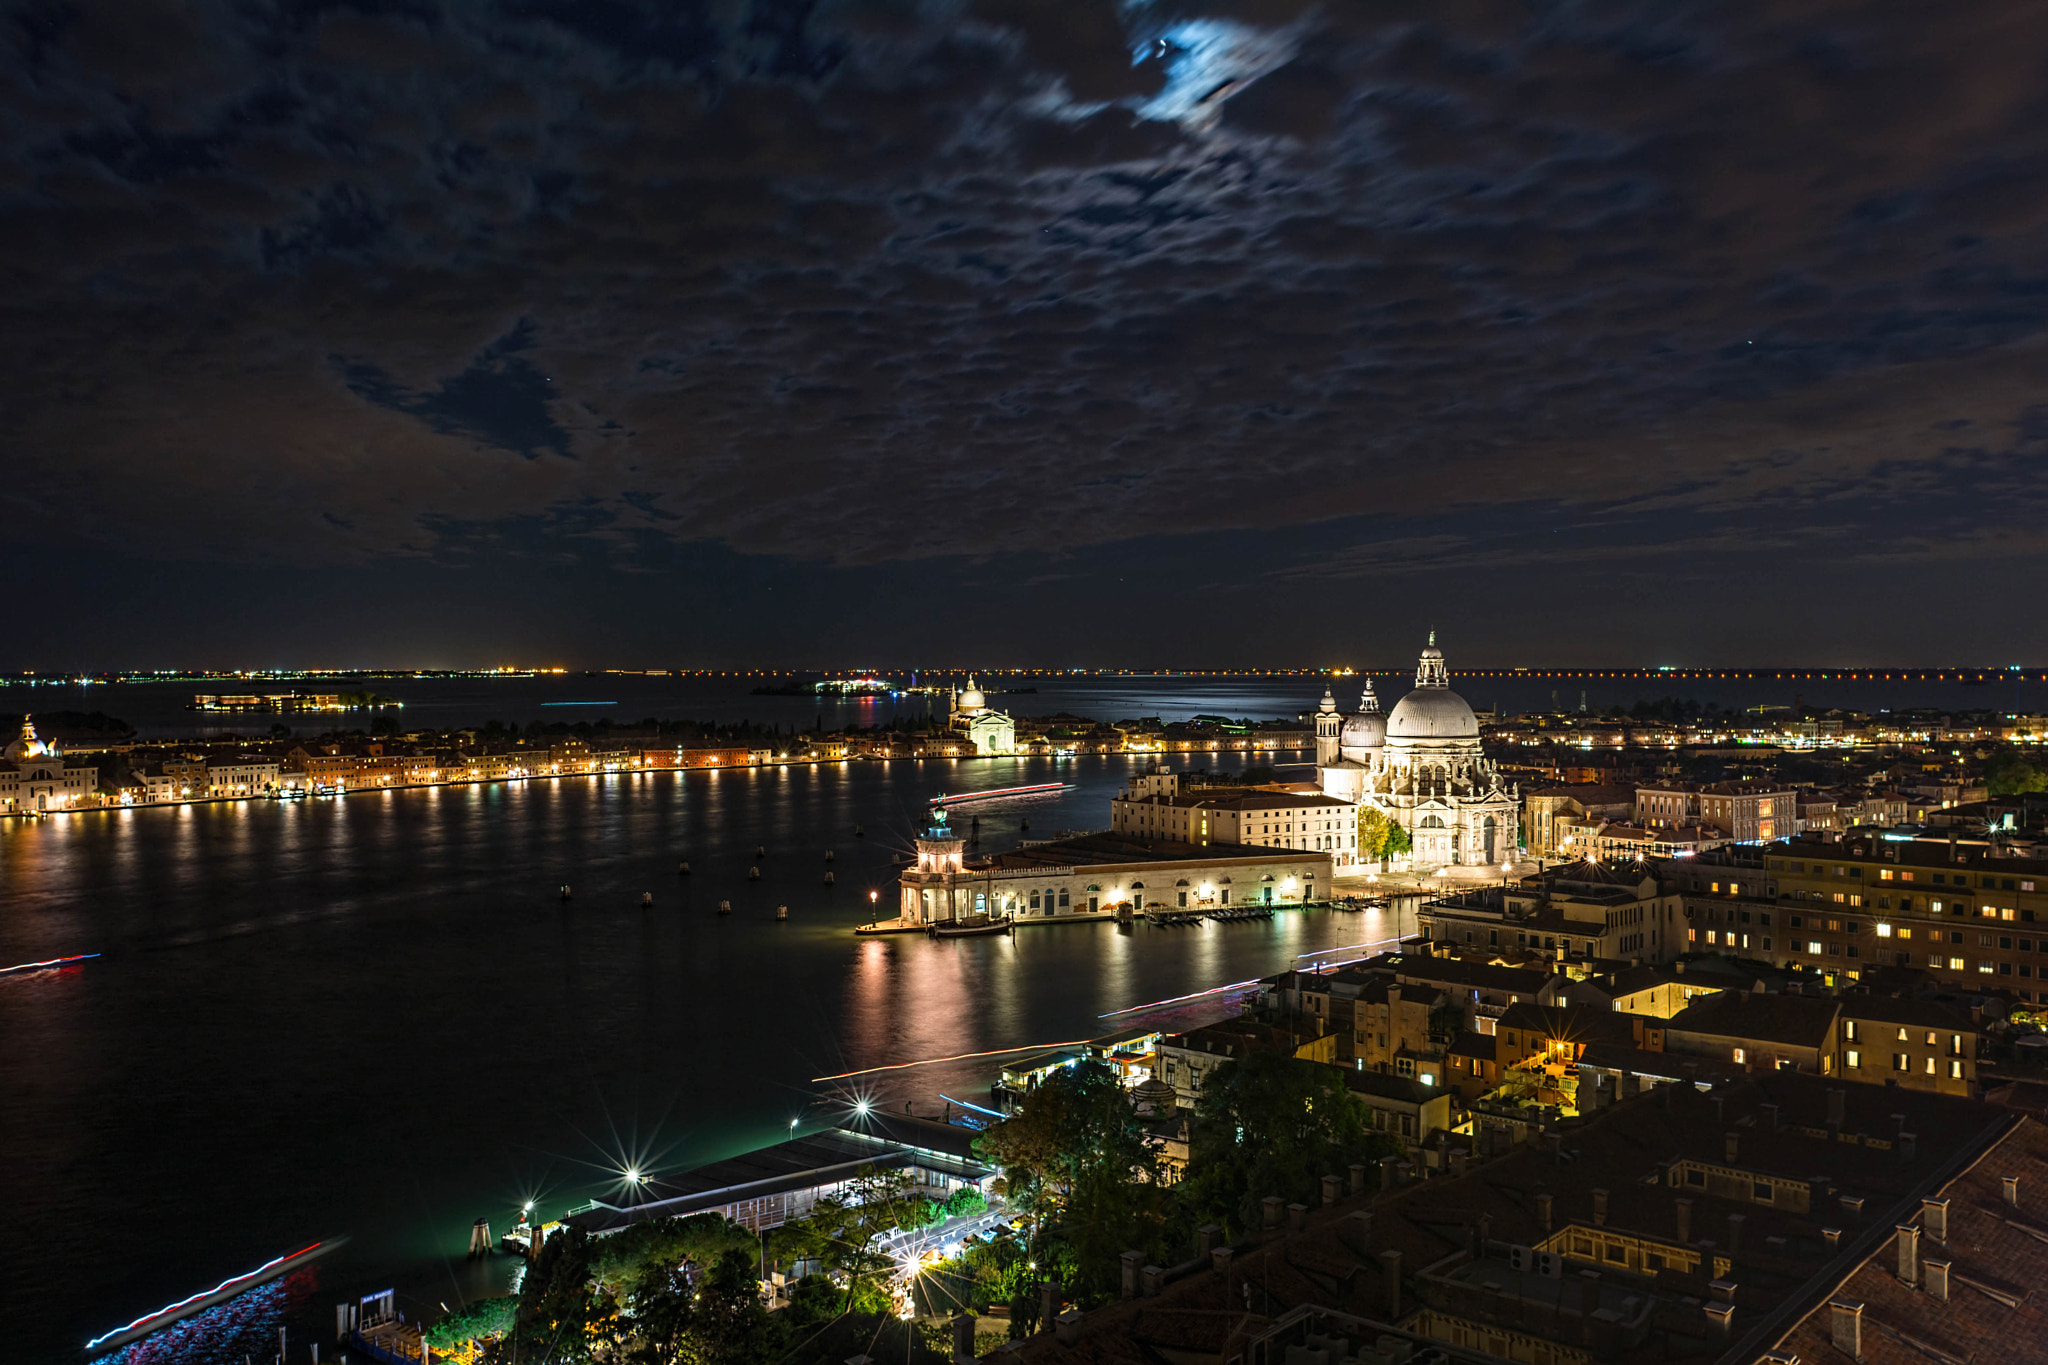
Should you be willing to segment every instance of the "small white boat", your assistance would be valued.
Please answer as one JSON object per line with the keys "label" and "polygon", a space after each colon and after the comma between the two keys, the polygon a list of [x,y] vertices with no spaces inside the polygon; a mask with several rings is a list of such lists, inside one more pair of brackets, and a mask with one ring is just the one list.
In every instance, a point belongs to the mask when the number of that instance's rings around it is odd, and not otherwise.
{"label": "small white boat", "polygon": [[789,909],[787,905],[778,905],[775,917],[777,921],[786,921],[789,917]]}

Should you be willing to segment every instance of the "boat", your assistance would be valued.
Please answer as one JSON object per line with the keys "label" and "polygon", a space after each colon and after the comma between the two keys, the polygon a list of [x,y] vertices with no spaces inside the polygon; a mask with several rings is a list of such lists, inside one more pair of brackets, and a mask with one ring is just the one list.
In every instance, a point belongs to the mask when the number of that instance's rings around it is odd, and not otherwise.
{"label": "boat", "polygon": [[834,861],[835,855],[834,850],[828,849],[824,851],[824,859],[827,863]]}
{"label": "boat", "polygon": [[756,853],[757,859],[764,859],[766,855],[765,845],[758,845]]}
{"label": "boat", "polygon": [[992,917],[985,915],[975,915],[950,923],[932,924],[927,931],[932,938],[958,938],[1004,934],[1011,932],[1014,920],[1009,916]]}
{"label": "boat", "polygon": [[789,917],[789,909],[786,904],[777,906],[775,917],[776,921],[786,921]]}
{"label": "boat", "polygon": [[857,824],[854,831],[855,837],[864,837],[864,827]]}
{"label": "boat", "polygon": [[760,868],[756,866],[749,869],[749,880],[753,880],[758,881],[761,876]]}
{"label": "boat", "polygon": [[721,915],[730,914],[732,909],[730,900],[721,900],[718,905],[717,913]]}
{"label": "boat", "polygon": [[651,908],[654,902],[653,897],[651,892],[643,893],[642,904],[643,908]]}
{"label": "boat", "polygon": [[835,882],[835,876],[833,872],[828,870],[824,875],[824,884],[831,887]]}
{"label": "boat", "polygon": [[679,862],[678,875],[689,875],[691,871],[690,863],[686,860]]}

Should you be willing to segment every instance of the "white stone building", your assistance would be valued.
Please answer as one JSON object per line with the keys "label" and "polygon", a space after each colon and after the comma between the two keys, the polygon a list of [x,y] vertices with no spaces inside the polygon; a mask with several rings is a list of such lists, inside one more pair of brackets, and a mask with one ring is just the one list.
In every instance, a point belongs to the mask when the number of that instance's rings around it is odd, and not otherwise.
{"label": "white stone building", "polygon": [[1505,781],[1484,753],[1474,710],[1449,686],[1447,668],[1432,634],[1418,662],[1414,688],[1383,718],[1369,679],[1357,714],[1341,715],[1327,690],[1316,718],[1318,778],[1323,792],[1331,798],[1378,810],[1406,830],[1413,844],[1412,865],[1416,870],[1495,867],[1518,858],[1519,790]]}
{"label": "white stone building", "polygon": [[70,766],[54,747],[38,739],[30,717],[24,716],[20,736],[0,751],[0,811],[44,811],[68,809],[91,803],[98,784],[97,766]]}
{"label": "white stone building", "polygon": [[1008,754],[1015,751],[1015,722],[1010,716],[988,706],[985,695],[970,677],[966,688],[954,695],[949,721],[950,726],[960,732],[973,744],[977,755]]}
{"label": "white stone building", "polygon": [[1202,847],[1213,844],[1280,848],[1329,853],[1339,876],[1360,865],[1357,853],[1357,805],[1320,793],[1284,790],[1212,788],[1181,791],[1179,774],[1160,768],[1133,777],[1111,802],[1111,833],[1174,840]]}

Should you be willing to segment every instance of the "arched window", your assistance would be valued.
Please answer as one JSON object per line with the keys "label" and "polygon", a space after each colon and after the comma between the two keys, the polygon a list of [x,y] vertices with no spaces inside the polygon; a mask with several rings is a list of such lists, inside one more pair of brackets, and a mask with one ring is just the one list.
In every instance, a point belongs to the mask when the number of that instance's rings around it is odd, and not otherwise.
{"label": "arched window", "polygon": [[1440,829],[1445,828],[1444,822],[1437,816],[1433,814],[1424,817],[1420,823],[1422,828],[1433,829]]}

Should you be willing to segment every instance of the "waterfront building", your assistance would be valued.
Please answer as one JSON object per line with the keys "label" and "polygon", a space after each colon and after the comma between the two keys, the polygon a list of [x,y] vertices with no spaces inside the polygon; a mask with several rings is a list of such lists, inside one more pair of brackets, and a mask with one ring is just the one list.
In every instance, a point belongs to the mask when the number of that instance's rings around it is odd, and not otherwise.
{"label": "waterfront building", "polygon": [[1202,845],[1214,843],[1330,852],[1338,876],[1360,865],[1357,850],[1357,806],[1316,792],[1220,787],[1182,789],[1180,775],[1160,766],[1147,773],[1135,775],[1111,802],[1111,832]]}
{"label": "waterfront building", "polygon": [[975,1130],[930,1119],[861,1108],[840,1124],[681,1173],[627,1184],[624,1196],[593,1200],[563,1220],[599,1237],[650,1219],[714,1212],[758,1234],[811,1213],[820,1199],[848,1194],[850,1183],[865,1171],[908,1171],[913,1194],[940,1201],[965,1188],[987,1195],[998,1171],[975,1156]]}
{"label": "waterfront building", "polygon": [[1469,704],[1449,687],[1447,666],[1432,634],[1418,661],[1414,688],[1382,719],[1369,680],[1358,713],[1338,718],[1333,697],[1327,691],[1316,718],[1318,778],[1322,792],[1337,800],[1377,810],[1406,830],[1412,845],[1411,864],[1416,870],[1493,869],[1518,857],[1519,790],[1502,776],[1482,748],[1478,719]]}
{"label": "waterfront building", "polygon": [[1298,906],[1328,899],[1333,873],[1330,853],[1217,844],[1197,845],[1180,841],[1104,833],[1027,843],[1010,852],[969,860],[964,840],[937,811],[932,826],[917,839],[917,860],[900,875],[897,924],[908,929],[946,923],[978,915],[1011,916],[1022,922],[1104,918],[1150,910],[1220,909],[1249,906]]}
{"label": "waterfront building", "polygon": [[277,790],[281,783],[281,766],[278,760],[267,756],[241,754],[209,758],[203,762],[205,795],[217,797],[230,797],[264,795]]}
{"label": "waterfront building", "polygon": [[1337,1042],[1335,1034],[1310,1027],[1290,1027],[1246,1017],[1223,1020],[1181,1033],[1162,1036],[1157,1051],[1157,1077],[1173,1088],[1179,1107],[1193,1109],[1208,1076],[1229,1062],[1256,1052],[1276,1053],[1327,1064],[1335,1061]]}
{"label": "waterfront building", "polygon": [[1633,790],[1625,786],[1587,783],[1533,790],[1523,794],[1525,856],[1535,859],[1572,858],[1583,856],[1573,836],[1582,825],[1608,820],[1628,820],[1634,812],[1635,798]]}
{"label": "waterfront building", "polygon": [[71,765],[54,746],[38,738],[31,717],[24,716],[19,736],[0,750],[0,811],[16,812],[66,809],[89,803],[98,787],[97,765]]}

